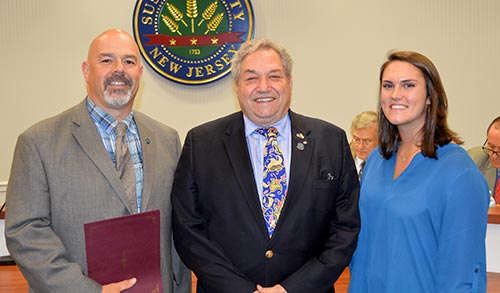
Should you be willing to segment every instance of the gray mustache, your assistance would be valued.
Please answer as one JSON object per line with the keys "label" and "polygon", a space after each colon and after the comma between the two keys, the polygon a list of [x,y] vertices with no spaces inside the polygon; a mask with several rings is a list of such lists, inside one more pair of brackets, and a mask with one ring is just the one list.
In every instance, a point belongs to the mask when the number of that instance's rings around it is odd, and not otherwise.
{"label": "gray mustache", "polygon": [[113,75],[105,80],[104,85],[105,86],[107,86],[114,82],[122,82],[129,86],[130,88],[133,84],[133,81],[125,76],[124,74],[113,74]]}

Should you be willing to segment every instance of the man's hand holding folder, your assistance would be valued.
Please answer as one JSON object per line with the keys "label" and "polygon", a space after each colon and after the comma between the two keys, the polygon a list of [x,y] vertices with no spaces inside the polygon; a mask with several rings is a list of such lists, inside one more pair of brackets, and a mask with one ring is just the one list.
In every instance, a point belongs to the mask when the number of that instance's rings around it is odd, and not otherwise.
{"label": "man's hand holding folder", "polygon": [[102,292],[119,292],[127,288],[126,292],[163,292],[163,288],[160,267],[160,210],[146,212],[93,222],[84,224],[87,257],[88,277],[105,286]]}

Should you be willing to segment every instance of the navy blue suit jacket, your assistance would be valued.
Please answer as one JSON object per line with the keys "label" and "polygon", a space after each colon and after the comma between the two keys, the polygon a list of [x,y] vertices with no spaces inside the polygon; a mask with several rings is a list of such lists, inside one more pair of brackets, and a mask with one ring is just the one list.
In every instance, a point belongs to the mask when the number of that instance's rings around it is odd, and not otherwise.
{"label": "navy blue suit jacket", "polygon": [[[246,293],[255,291],[257,283],[266,287],[280,284],[289,292],[334,292],[333,284],[348,264],[355,249],[360,225],[358,208],[359,184],[349,145],[343,130],[327,122],[303,116],[290,111],[292,134],[292,151],[288,194],[272,239],[268,237],[256,186],[245,137],[243,115],[239,112],[199,126],[188,132],[176,173],[172,193],[174,236],[175,244],[182,259],[195,273],[198,278],[198,292],[242,292]],[[305,148],[296,147],[301,142]]]}

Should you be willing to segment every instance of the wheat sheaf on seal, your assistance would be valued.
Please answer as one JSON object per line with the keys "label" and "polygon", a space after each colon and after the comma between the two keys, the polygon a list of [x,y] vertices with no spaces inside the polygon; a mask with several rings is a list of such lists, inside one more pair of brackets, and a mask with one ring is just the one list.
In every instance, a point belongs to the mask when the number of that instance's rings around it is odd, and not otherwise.
{"label": "wheat sheaf on seal", "polygon": [[230,73],[230,62],[233,55],[238,50],[242,43],[253,38],[255,24],[252,7],[249,0],[235,0],[231,1],[217,0],[138,0],[134,10],[133,27],[134,35],[142,55],[151,68],[163,77],[176,82],[189,85],[200,85],[216,81]]}

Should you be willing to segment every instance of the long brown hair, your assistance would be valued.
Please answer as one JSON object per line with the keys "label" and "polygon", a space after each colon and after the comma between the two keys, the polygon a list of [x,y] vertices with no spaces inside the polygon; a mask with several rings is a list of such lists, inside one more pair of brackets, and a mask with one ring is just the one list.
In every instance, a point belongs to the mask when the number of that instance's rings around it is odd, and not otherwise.
{"label": "long brown hair", "polygon": [[[438,70],[428,58],[420,53],[408,51],[397,51],[389,54],[385,63],[381,66],[379,79],[381,88],[383,74],[387,65],[394,61],[401,61],[410,63],[419,69],[425,78],[427,98],[431,103],[427,107],[424,127],[421,130],[423,138],[420,145],[423,155],[426,157],[437,159],[436,150],[438,145],[442,146],[452,142],[459,144],[463,143],[455,132],[448,127],[447,120],[447,111],[448,105],[447,96],[442,83]],[[379,121],[378,136],[381,154],[387,159],[391,158],[399,143],[400,139],[399,130],[397,126],[390,123],[383,113],[379,95],[379,103],[378,107],[379,115]]]}

